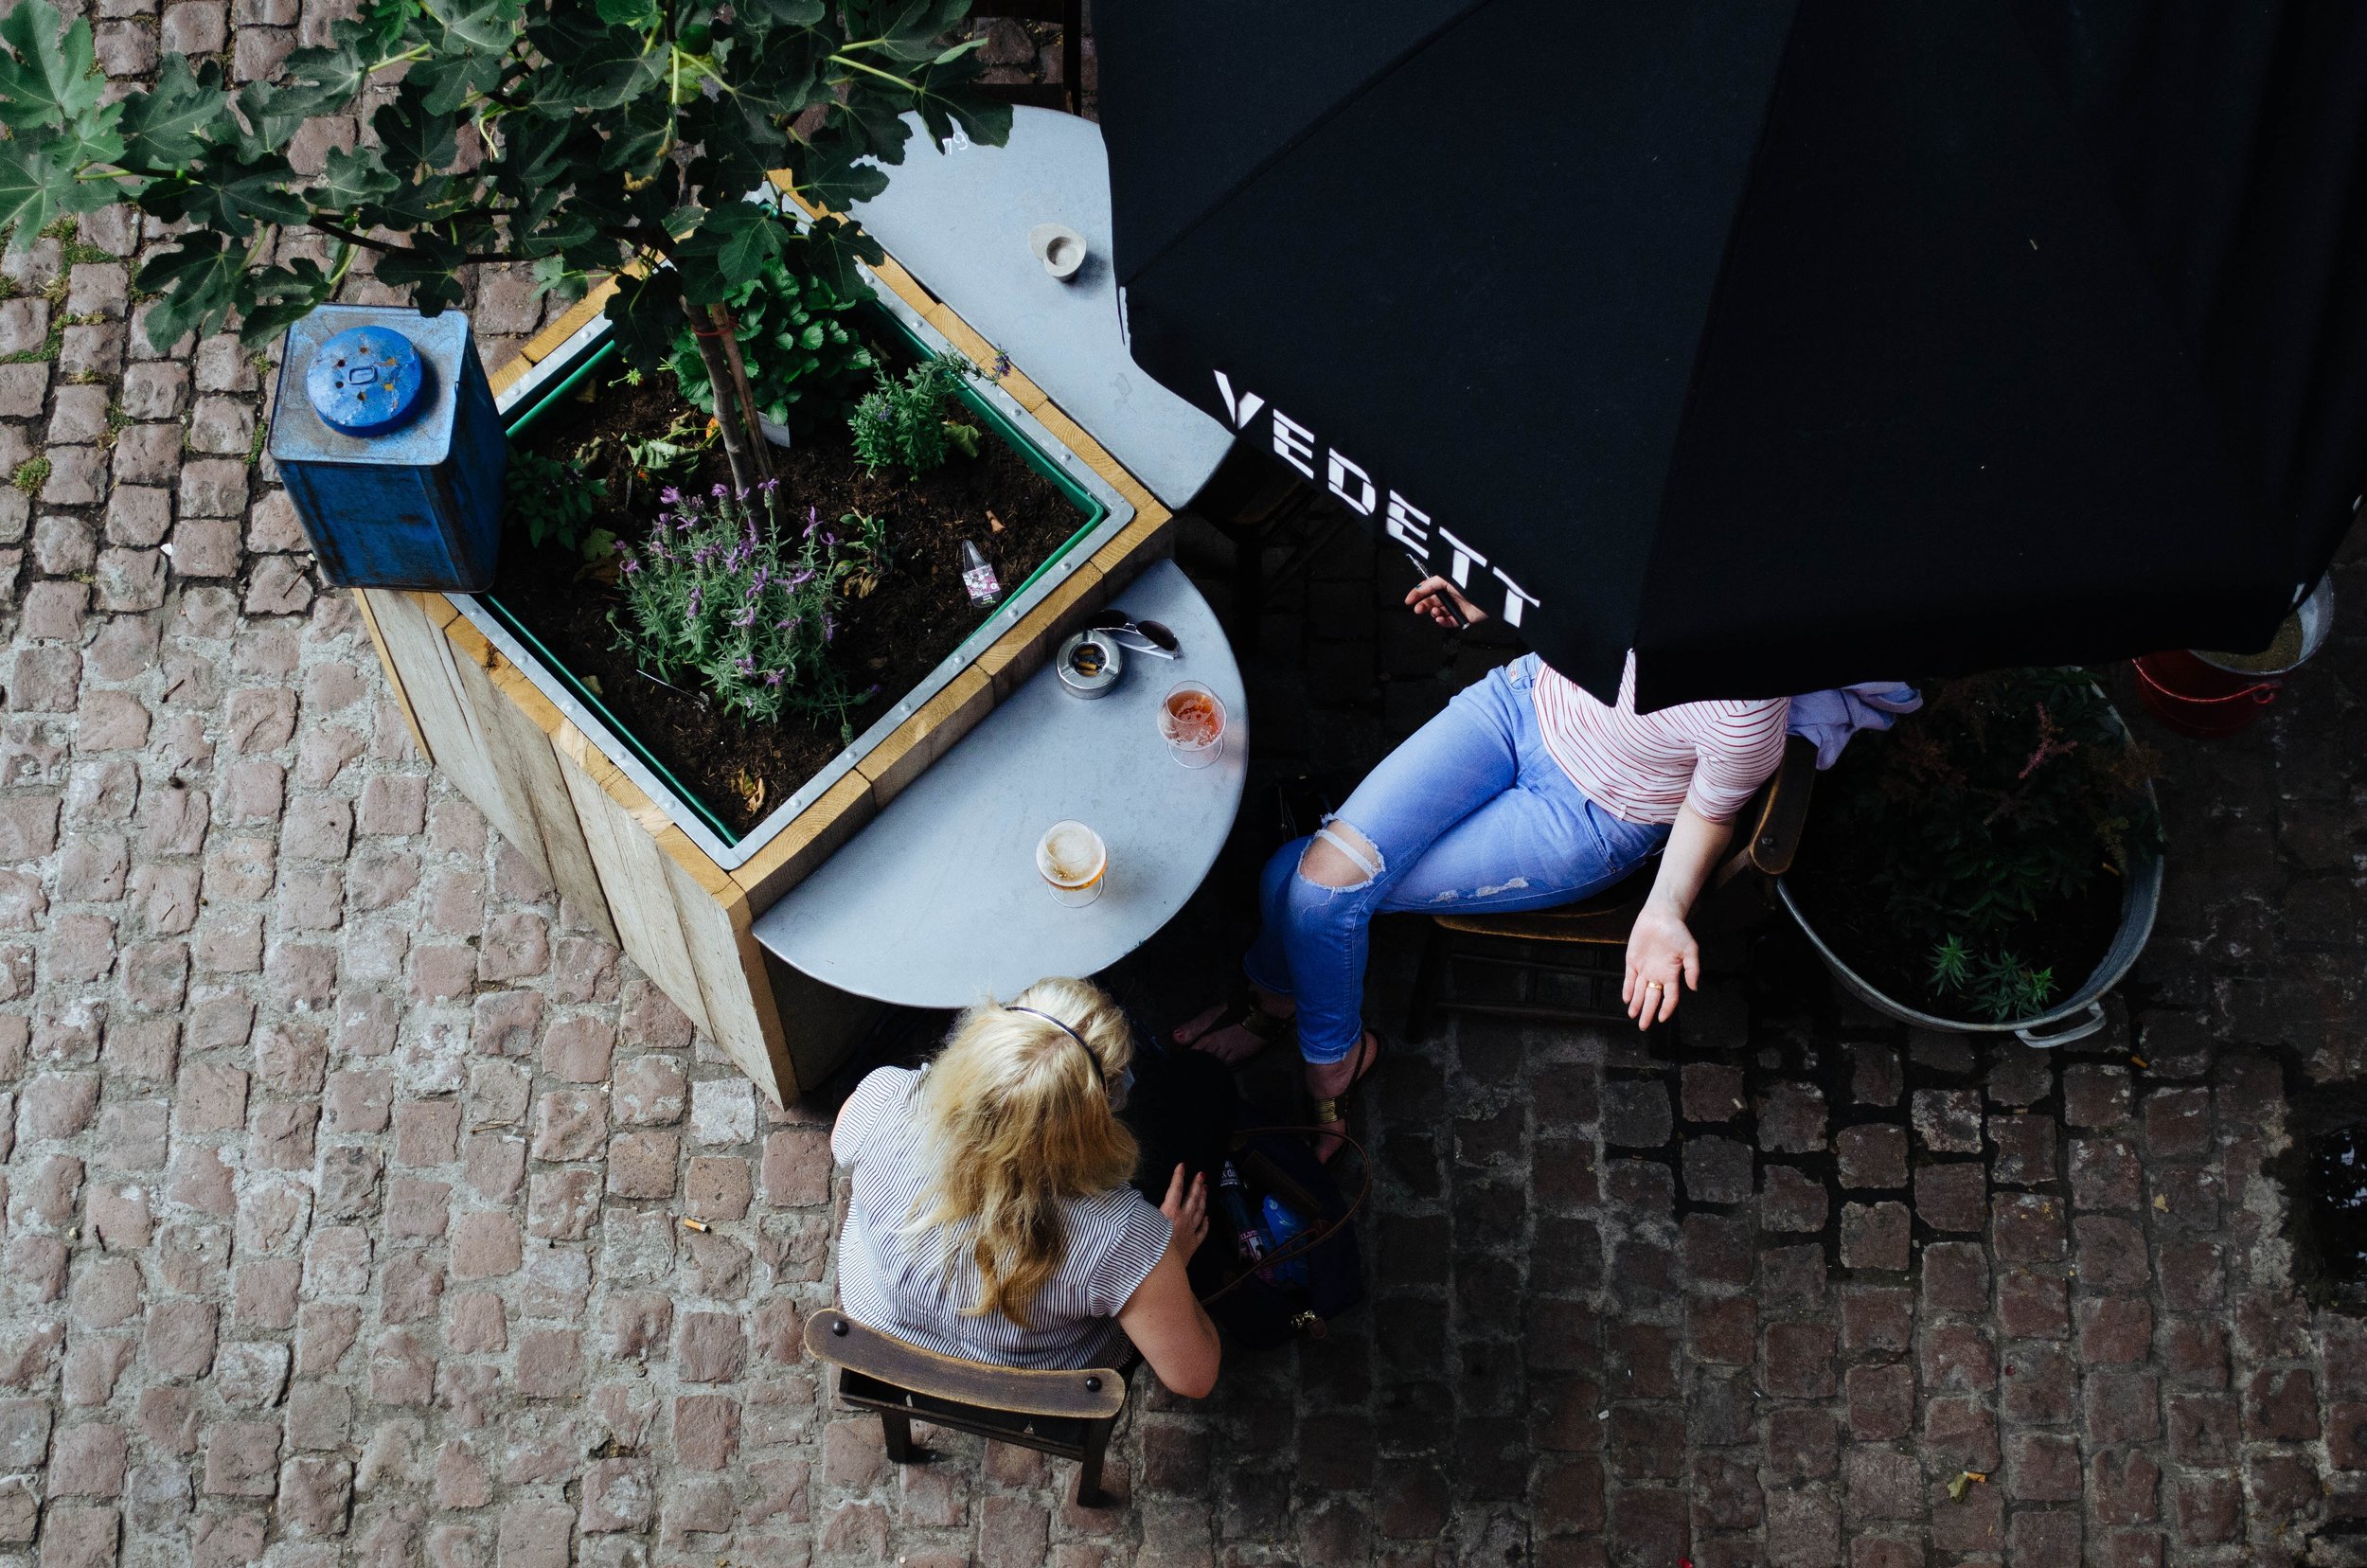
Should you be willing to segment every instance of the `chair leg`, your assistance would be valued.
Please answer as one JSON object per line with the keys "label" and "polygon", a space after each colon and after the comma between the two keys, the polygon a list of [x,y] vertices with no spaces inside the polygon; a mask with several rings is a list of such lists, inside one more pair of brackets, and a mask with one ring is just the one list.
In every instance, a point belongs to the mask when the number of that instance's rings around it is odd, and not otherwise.
{"label": "chair leg", "polygon": [[1097,1508],[1108,1506],[1112,1500],[1107,1497],[1100,1486],[1107,1448],[1114,1427],[1114,1417],[1086,1421],[1076,1501],[1079,1508]]}
{"label": "chair leg", "polygon": [[881,1410],[880,1414],[886,1453],[891,1462],[900,1465],[914,1462],[915,1452],[911,1438],[910,1416],[904,1412]]}

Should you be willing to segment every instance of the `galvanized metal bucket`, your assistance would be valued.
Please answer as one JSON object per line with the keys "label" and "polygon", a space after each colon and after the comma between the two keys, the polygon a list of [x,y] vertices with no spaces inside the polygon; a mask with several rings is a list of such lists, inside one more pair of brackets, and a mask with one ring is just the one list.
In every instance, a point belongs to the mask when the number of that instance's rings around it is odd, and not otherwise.
{"label": "galvanized metal bucket", "polygon": [[[2133,865],[2126,877],[2121,921],[2111,944],[2085,984],[2050,1010],[2030,1018],[2001,1023],[1948,1019],[1917,1010],[1887,995],[1852,969],[1820,935],[1792,894],[1788,878],[1777,878],[1776,888],[1784,906],[1839,982],[1850,993],[1877,1010],[1916,1026],[1946,1032],[2011,1033],[2032,1048],[2054,1048],[2094,1035],[2107,1025],[2101,999],[2127,974],[2147,944],[2158,912],[2163,875],[2163,856],[2157,855]],[[2158,811],[2158,799],[2149,781],[2145,790]]]}

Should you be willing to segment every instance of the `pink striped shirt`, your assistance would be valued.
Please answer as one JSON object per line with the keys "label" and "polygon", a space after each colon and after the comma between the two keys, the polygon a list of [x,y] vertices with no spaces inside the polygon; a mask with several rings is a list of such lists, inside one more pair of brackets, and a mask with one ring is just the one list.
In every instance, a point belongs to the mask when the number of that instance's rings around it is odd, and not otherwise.
{"label": "pink striped shirt", "polygon": [[1532,691],[1544,743],[1570,777],[1587,796],[1627,821],[1648,824],[1673,823],[1684,804],[1713,823],[1731,820],[1780,764],[1785,747],[1789,699],[1698,702],[1642,715],[1635,711],[1636,661],[1630,652],[1615,705],[1607,705],[1575,683],[1541,663]]}

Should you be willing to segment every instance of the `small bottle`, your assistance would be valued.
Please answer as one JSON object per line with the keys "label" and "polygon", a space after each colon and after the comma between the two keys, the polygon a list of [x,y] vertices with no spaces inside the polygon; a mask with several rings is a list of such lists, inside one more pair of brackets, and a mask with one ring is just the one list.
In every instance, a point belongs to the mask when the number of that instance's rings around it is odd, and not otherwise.
{"label": "small bottle", "polygon": [[974,542],[966,539],[961,543],[962,581],[973,606],[984,607],[994,604],[1001,596],[1000,582],[993,567]]}
{"label": "small bottle", "polygon": [[1260,1263],[1266,1252],[1266,1238],[1251,1211],[1246,1187],[1231,1161],[1224,1161],[1220,1167],[1219,1188],[1219,1204],[1235,1233],[1237,1253],[1242,1260],[1255,1265]]}

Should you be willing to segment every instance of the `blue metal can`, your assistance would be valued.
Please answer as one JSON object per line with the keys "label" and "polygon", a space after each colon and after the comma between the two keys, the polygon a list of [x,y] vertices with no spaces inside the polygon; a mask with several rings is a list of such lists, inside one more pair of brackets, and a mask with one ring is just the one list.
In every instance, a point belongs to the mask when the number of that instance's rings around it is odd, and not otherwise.
{"label": "blue metal can", "polygon": [[432,318],[398,308],[323,305],[288,330],[268,446],[329,581],[339,586],[477,592],[490,587],[495,573],[507,454],[505,431],[465,313],[451,310]]}

